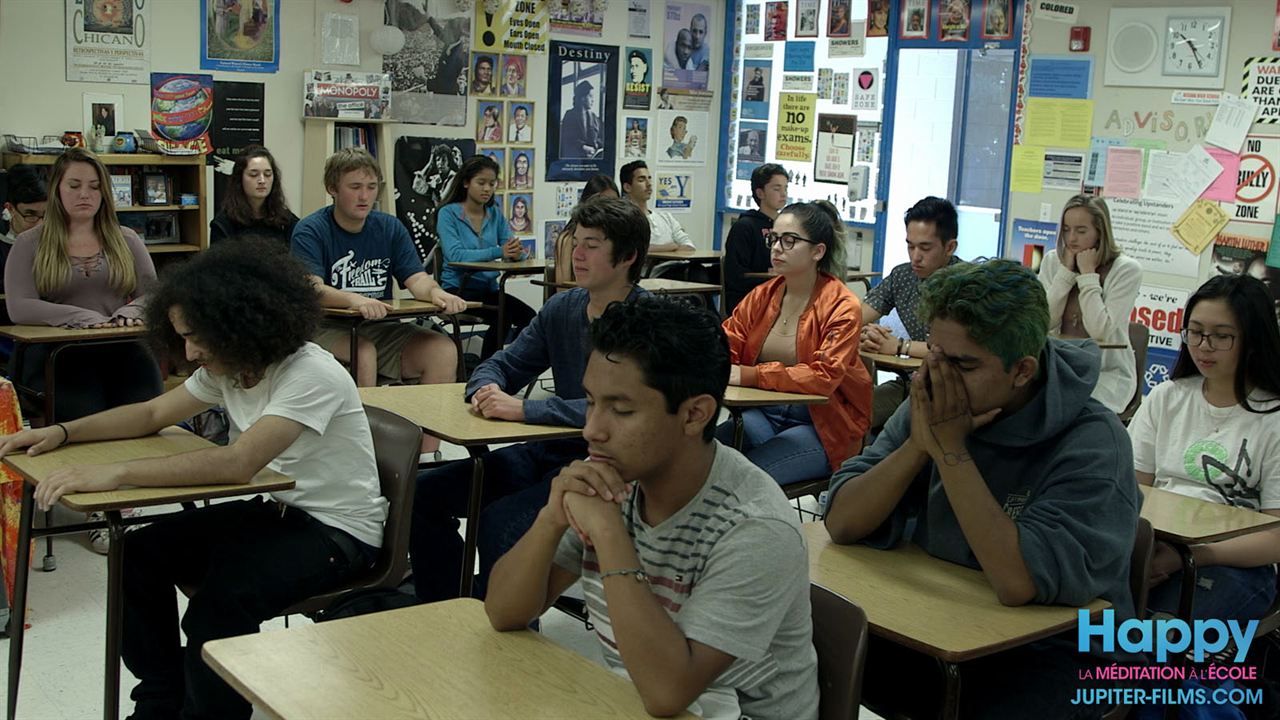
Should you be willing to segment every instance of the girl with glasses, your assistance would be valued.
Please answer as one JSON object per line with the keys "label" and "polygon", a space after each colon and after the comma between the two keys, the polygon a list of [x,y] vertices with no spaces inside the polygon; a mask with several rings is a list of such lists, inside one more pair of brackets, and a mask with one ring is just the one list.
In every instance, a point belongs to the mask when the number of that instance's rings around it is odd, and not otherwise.
{"label": "girl with glasses", "polygon": [[1038,273],[1049,302],[1050,333],[1063,338],[1091,339],[1098,343],[1124,345],[1123,349],[1109,349],[1101,352],[1101,369],[1092,397],[1117,414],[1124,412],[1136,394],[1135,354],[1129,343],[1128,326],[1143,274],[1140,262],[1120,252],[1112,232],[1108,207],[1103,199],[1086,195],[1076,195],[1066,202],[1062,215],[1056,253],[1047,253]]}
{"label": "girl with glasses", "polygon": [[[779,391],[822,395],[830,399],[822,406],[781,405],[744,411],[743,452],[782,486],[826,476],[859,449],[870,419],[871,383],[858,351],[862,312],[858,298],[845,286],[845,232],[835,207],[824,201],[791,204],[782,209],[766,238],[775,277],[750,291],[723,324],[730,346],[732,364],[729,384]],[[723,443],[732,440],[732,423],[727,423],[717,432]]]}
{"label": "girl with glasses", "polygon": [[[1138,482],[1192,497],[1280,516],[1280,372],[1280,334],[1264,283],[1246,274],[1211,278],[1188,300],[1182,346],[1169,381],[1156,385],[1142,404],[1129,427]],[[1276,595],[1275,563],[1280,561],[1280,528],[1191,547],[1199,578],[1195,588],[1194,617],[1245,620],[1262,616]],[[1176,612],[1179,602],[1181,559],[1174,547],[1158,541],[1151,566],[1150,611]]]}

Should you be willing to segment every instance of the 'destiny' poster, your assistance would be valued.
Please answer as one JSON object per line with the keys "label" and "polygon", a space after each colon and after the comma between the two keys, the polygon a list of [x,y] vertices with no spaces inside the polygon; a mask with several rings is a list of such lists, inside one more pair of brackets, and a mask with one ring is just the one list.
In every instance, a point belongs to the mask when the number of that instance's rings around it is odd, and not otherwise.
{"label": "'destiny' poster", "polygon": [[615,175],[618,61],[619,47],[556,41],[551,43],[548,82],[548,103],[546,179],[550,181],[584,181],[596,174]]}

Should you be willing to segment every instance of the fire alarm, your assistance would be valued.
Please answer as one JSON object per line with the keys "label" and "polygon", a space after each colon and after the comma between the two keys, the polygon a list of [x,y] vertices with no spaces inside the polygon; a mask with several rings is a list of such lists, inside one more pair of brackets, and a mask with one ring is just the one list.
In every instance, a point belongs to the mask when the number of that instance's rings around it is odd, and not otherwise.
{"label": "fire alarm", "polygon": [[1090,26],[1075,26],[1070,29],[1069,44],[1069,51],[1074,52],[1086,52],[1089,50],[1091,30]]}

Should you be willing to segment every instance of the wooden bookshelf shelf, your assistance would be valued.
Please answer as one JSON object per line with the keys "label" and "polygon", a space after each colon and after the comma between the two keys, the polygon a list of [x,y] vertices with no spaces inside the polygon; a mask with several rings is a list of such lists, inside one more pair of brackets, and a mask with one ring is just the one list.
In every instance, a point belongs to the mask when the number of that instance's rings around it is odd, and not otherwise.
{"label": "wooden bookshelf shelf", "polygon": [[197,211],[201,209],[198,205],[194,206],[190,205],[164,205],[146,206],[130,205],[132,206],[116,207],[116,212],[143,212],[166,211]]}
{"label": "wooden bookshelf shelf", "polygon": [[149,253],[159,254],[166,253],[176,253],[197,252],[201,250],[200,246],[180,243],[174,244],[150,244],[146,246]]}

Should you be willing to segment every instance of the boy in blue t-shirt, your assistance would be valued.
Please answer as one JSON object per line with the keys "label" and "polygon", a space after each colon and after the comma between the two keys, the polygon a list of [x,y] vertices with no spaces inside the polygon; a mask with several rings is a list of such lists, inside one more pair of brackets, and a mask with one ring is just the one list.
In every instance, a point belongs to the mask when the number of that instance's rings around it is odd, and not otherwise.
{"label": "boy in blue t-shirt", "polygon": [[[392,278],[419,300],[435,304],[448,313],[461,312],[466,306],[462,299],[443,290],[425,270],[405,227],[393,216],[372,210],[384,177],[375,159],[363,148],[345,148],[337,151],[326,161],[324,183],[334,205],[313,212],[297,223],[292,236],[292,252],[309,267],[323,307],[357,309],[366,320],[385,319],[392,294]],[[357,386],[375,386],[378,375],[420,384],[451,382],[456,378],[457,356],[453,342],[446,336],[414,324],[392,321],[363,323],[359,328]],[[350,362],[350,327],[346,322],[322,321],[314,341],[343,362]],[[425,438],[422,452],[438,450],[439,439]]]}

